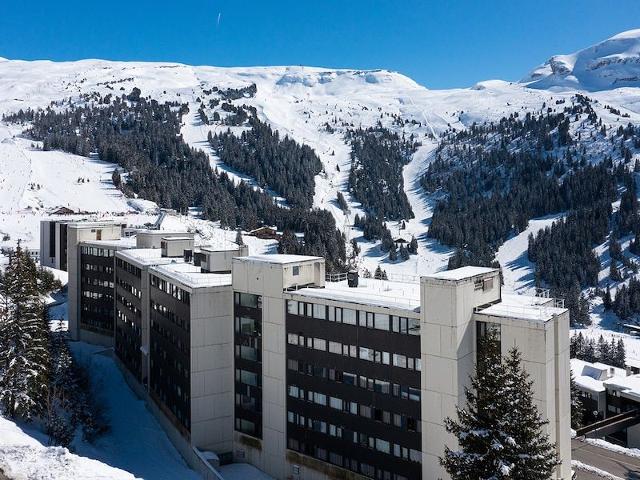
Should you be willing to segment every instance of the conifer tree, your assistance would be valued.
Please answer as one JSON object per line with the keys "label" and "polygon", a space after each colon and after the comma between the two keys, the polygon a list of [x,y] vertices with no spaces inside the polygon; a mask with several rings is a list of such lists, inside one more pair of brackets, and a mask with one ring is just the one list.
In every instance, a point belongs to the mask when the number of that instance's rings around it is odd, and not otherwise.
{"label": "conifer tree", "polygon": [[0,312],[0,404],[5,414],[12,418],[19,416],[28,420],[42,411],[47,388],[48,360],[48,327],[45,322],[44,305],[39,296],[37,270],[34,262],[18,243],[17,249],[9,255],[9,262],[0,282],[0,296],[3,300],[3,306]]}
{"label": "conifer tree", "polygon": [[570,372],[570,388],[571,410],[571,427],[574,429],[580,428],[582,426],[585,412],[584,406],[581,399],[575,382],[575,378],[571,369]]}
{"label": "conifer tree", "polygon": [[418,253],[418,243],[415,237],[412,237],[411,241],[410,241],[408,249],[409,253],[414,255]]}
{"label": "conifer tree", "polygon": [[479,348],[481,355],[476,367],[476,373],[471,380],[471,387],[465,389],[466,405],[456,407],[457,419],[445,419],[445,429],[456,437],[459,446],[455,450],[445,445],[445,453],[440,462],[453,480],[473,480],[480,479],[541,480],[549,478],[556,464],[555,449],[541,429],[545,424],[533,403],[532,382],[522,368],[520,355],[517,349],[512,349],[506,358],[502,358],[496,344],[495,333],[489,332],[481,341]]}
{"label": "conifer tree", "polygon": [[238,229],[237,232],[235,242],[238,246],[243,246],[245,245],[243,239],[242,234],[240,229]]}

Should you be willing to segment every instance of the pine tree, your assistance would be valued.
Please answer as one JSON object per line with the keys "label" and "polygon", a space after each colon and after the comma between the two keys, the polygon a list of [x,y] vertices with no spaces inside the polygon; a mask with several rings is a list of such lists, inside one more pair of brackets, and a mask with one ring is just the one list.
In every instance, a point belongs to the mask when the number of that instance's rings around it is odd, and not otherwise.
{"label": "pine tree", "polygon": [[626,354],[624,341],[620,338],[619,338],[616,345],[615,350],[615,357],[614,355],[615,361],[614,366],[621,368],[626,368]]}
{"label": "pine tree", "polygon": [[575,382],[575,378],[571,369],[570,372],[570,388],[571,410],[571,427],[574,429],[580,428],[582,426],[584,417],[585,410],[578,390]]}
{"label": "pine tree", "polygon": [[238,229],[237,232],[235,242],[238,246],[243,246],[245,245],[243,239],[242,234],[240,229]]}
{"label": "pine tree", "polygon": [[545,424],[533,403],[532,382],[521,367],[520,353],[513,348],[505,359],[501,358],[499,348],[495,348],[495,334],[490,333],[480,341],[479,351],[483,352],[471,381],[471,388],[465,388],[466,406],[456,406],[457,420],[449,418],[445,420],[445,429],[455,436],[460,446],[456,451],[445,445],[445,453],[440,462],[453,480],[473,480],[480,479],[541,480],[549,478],[556,464],[554,445],[550,444],[542,429]]}
{"label": "pine tree", "polygon": [[605,293],[603,296],[603,305],[605,309],[606,310],[607,310],[611,309],[612,303],[612,299],[610,290],[610,286],[607,286]]}
{"label": "pine tree", "polygon": [[396,261],[397,259],[398,254],[397,249],[395,243],[392,243],[389,252],[389,260],[392,261]]}
{"label": "pine tree", "polygon": [[412,237],[412,238],[409,244],[408,250],[410,254],[414,255],[418,253],[418,243],[415,237]]}
{"label": "pine tree", "polygon": [[610,364],[610,346],[604,339],[602,335],[600,335],[597,345],[596,354],[598,360],[604,363]]}
{"label": "pine tree", "polygon": [[39,295],[36,266],[34,262],[18,243],[17,249],[9,257],[9,262],[0,282],[0,295],[3,299],[4,303],[0,316],[0,404],[7,415],[12,418],[19,416],[27,420],[42,411],[47,390],[48,360],[48,327],[43,303]]}
{"label": "pine tree", "polygon": [[505,421],[515,443],[508,445],[514,464],[508,475],[508,479],[537,480],[548,479],[557,464],[554,444],[550,442],[543,429],[548,422],[543,420],[533,400],[533,382],[526,371],[522,368],[521,356],[517,348],[512,348],[505,359],[507,374],[507,385],[511,391],[506,397],[509,407]]}

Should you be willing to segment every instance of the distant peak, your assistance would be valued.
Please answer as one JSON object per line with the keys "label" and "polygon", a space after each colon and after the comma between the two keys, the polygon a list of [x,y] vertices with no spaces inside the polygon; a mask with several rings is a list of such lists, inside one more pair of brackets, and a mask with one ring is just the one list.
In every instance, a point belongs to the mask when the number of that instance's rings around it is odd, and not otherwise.
{"label": "distant peak", "polygon": [[521,82],[532,88],[557,89],[607,90],[623,87],[640,87],[640,28],[622,32],[592,46],[568,55],[555,55],[527,75]]}

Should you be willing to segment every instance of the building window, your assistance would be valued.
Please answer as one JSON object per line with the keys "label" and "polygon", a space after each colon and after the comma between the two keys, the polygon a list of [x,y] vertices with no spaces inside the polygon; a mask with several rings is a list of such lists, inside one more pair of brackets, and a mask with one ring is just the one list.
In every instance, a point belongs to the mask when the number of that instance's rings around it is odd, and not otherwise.
{"label": "building window", "polygon": [[300,273],[300,267],[298,266],[293,266],[292,269],[292,275],[294,276],[298,276]]}
{"label": "building window", "polygon": [[478,362],[485,358],[488,353],[485,349],[489,348],[496,351],[499,355],[501,352],[501,329],[499,324],[488,322],[478,321],[476,324],[476,334],[477,336],[476,340],[477,360]]}

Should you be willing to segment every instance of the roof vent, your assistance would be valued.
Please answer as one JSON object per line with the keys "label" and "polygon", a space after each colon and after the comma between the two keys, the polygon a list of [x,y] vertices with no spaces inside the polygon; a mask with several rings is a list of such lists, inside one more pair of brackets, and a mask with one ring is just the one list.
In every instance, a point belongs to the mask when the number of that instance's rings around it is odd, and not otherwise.
{"label": "roof vent", "polygon": [[359,275],[358,271],[352,270],[354,271],[349,271],[347,274],[347,278],[348,286],[352,288],[354,288],[358,287],[359,281]]}

